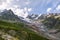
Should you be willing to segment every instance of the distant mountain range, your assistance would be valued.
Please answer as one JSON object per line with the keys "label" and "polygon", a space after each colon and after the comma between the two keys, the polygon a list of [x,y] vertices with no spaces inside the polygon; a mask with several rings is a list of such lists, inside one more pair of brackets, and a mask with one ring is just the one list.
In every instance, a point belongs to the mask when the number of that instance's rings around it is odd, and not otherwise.
{"label": "distant mountain range", "polygon": [[13,11],[11,9],[9,10],[5,10],[7,9],[3,10],[4,11],[0,12],[0,20],[4,20],[13,21],[19,22],[30,23],[31,22],[30,18],[24,18],[20,16],[15,15]]}
{"label": "distant mountain range", "polygon": [[44,15],[39,14],[41,15],[33,14],[29,15],[25,18],[24,18],[20,16],[15,15],[13,11],[11,9],[7,10],[6,9],[1,12],[0,13],[0,20],[7,20],[12,21],[23,22],[28,23],[32,23],[33,19],[34,20],[42,19]]}

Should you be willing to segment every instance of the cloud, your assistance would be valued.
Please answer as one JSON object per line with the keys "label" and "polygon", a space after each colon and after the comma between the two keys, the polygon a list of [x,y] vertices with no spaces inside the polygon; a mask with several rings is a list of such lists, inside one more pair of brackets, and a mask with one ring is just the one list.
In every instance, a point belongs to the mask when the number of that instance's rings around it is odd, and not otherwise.
{"label": "cloud", "polygon": [[28,12],[32,11],[32,8],[30,8],[24,7],[24,11],[28,11]]}
{"label": "cloud", "polygon": [[24,15],[23,9],[17,9],[15,10],[16,14],[16,15],[20,16],[24,16],[23,13]]}
{"label": "cloud", "polygon": [[14,8],[19,8],[19,5],[13,5]]}
{"label": "cloud", "polygon": [[24,3],[27,5],[31,3],[28,1]]}
{"label": "cloud", "polygon": [[28,16],[28,12],[26,11],[23,10],[25,9],[16,9],[15,12],[16,15],[26,18]]}
{"label": "cloud", "polygon": [[0,6],[1,11],[2,10],[7,8],[8,4],[4,2],[3,1],[1,5]]}
{"label": "cloud", "polygon": [[13,0],[1,0],[0,3],[1,3],[0,6],[0,10],[2,10],[6,9],[10,7],[10,3],[11,5]]}
{"label": "cloud", "polygon": [[49,8],[48,7],[47,12],[49,12],[53,9],[51,8]]}
{"label": "cloud", "polygon": [[58,5],[56,9],[56,10],[60,10],[60,5]]}
{"label": "cloud", "polygon": [[[31,8],[29,8],[25,7],[21,9],[20,6],[21,5],[15,5],[13,4],[12,3],[14,0],[5,0],[7,1],[2,1],[0,6],[0,10],[2,10],[7,9],[7,10],[11,9],[15,14],[16,15],[26,18],[28,15],[28,11],[31,11]],[[11,7],[11,3],[12,4],[12,5]],[[16,0],[18,1],[20,0]],[[28,2],[27,3],[28,5]]]}
{"label": "cloud", "polygon": [[6,3],[10,3],[15,0],[6,0]]}
{"label": "cloud", "polygon": [[8,11],[10,9],[14,11],[12,12],[16,13],[14,14],[25,18],[28,16],[28,9],[26,7],[22,9],[17,7],[14,7],[15,5],[12,7],[8,8]]}
{"label": "cloud", "polygon": [[60,13],[60,5],[57,5],[57,6],[53,12],[56,13]]}
{"label": "cloud", "polygon": [[15,5],[13,7],[9,7],[8,10],[11,9],[15,14],[16,15],[20,16],[24,18],[26,18],[28,16],[28,12],[26,8],[20,9],[22,8],[14,7]]}
{"label": "cloud", "polygon": [[53,13],[57,13],[59,9],[59,5],[58,5],[60,2],[60,0],[54,0],[56,1],[51,1],[50,4],[52,4],[51,8],[52,8],[51,12]]}
{"label": "cloud", "polygon": [[18,1],[20,0],[15,0]]}
{"label": "cloud", "polygon": [[28,11],[28,8],[26,7],[24,7],[24,11]]}
{"label": "cloud", "polygon": [[15,14],[22,17],[26,18],[28,15],[28,11],[29,13],[32,9],[33,8],[28,8],[26,7],[22,9],[17,8],[16,10],[15,8]]}
{"label": "cloud", "polygon": [[[20,9],[21,10],[23,9],[23,12],[25,12],[27,16],[27,13],[31,12],[30,13],[43,13],[44,12],[45,13],[47,11],[47,12],[50,12],[51,11],[51,12],[55,10],[60,10],[60,8],[58,4],[60,3],[60,0],[38,0],[38,1],[37,0],[0,0],[0,9],[4,10],[3,9],[12,9],[14,12],[16,9]],[[18,14],[18,12],[14,14],[20,15]],[[37,11],[35,12],[35,9],[37,9]],[[33,8],[33,11],[32,11],[32,8]],[[27,8],[27,7],[29,7]],[[58,5],[58,6],[57,5]],[[56,6],[57,6],[57,7]],[[21,9],[22,8],[22,9]],[[48,8],[48,9],[47,8]],[[47,10],[46,9],[47,9]],[[40,10],[40,11],[39,11]],[[42,10],[43,10],[43,11]],[[22,11],[21,12],[22,12]],[[32,11],[32,12],[31,11]],[[21,14],[21,13],[20,13]]]}
{"label": "cloud", "polygon": [[28,10],[29,12],[32,11],[32,8],[29,8]]}

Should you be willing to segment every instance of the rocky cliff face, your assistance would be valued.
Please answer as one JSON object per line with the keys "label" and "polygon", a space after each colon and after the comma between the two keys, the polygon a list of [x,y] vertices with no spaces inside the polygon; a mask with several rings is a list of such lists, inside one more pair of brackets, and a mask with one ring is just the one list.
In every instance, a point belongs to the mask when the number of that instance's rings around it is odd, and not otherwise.
{"label": "rocky cliff face", "polygon": [[0,20],[7,20],[16,21],[20,21],[20,20],[17,15],[14,14],[12,10],[4,10],[4,11],[0,13]]}

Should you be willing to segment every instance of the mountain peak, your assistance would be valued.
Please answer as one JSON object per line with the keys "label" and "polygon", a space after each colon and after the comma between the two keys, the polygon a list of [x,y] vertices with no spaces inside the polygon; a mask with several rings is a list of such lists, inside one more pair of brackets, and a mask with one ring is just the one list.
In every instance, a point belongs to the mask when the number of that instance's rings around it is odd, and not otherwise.
{"label": "mountain peak", "polygon": [[6,10],[2,10],[4,11],[0,13],[1,17],[0,15],[0,19],[6,20],[17,21],[19,20],[20,22],[20,20],[17,15],[15,15],[11,9],[8,10],[4,9]]}

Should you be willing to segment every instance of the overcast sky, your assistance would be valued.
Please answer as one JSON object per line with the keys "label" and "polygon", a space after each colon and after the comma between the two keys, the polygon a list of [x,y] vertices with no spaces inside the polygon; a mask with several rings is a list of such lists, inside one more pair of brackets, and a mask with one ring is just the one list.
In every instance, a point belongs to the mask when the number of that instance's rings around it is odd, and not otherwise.
{"label": "overcast sky", "polygon": [[0,0],[0,10],[9,9],[11,9],[16,15],[26,17],[28,14],[29,12],[29,14],[34,13],[35,14],[48,13],[54,13],[58,12],[59,14],[60,10],[60,0]]}

